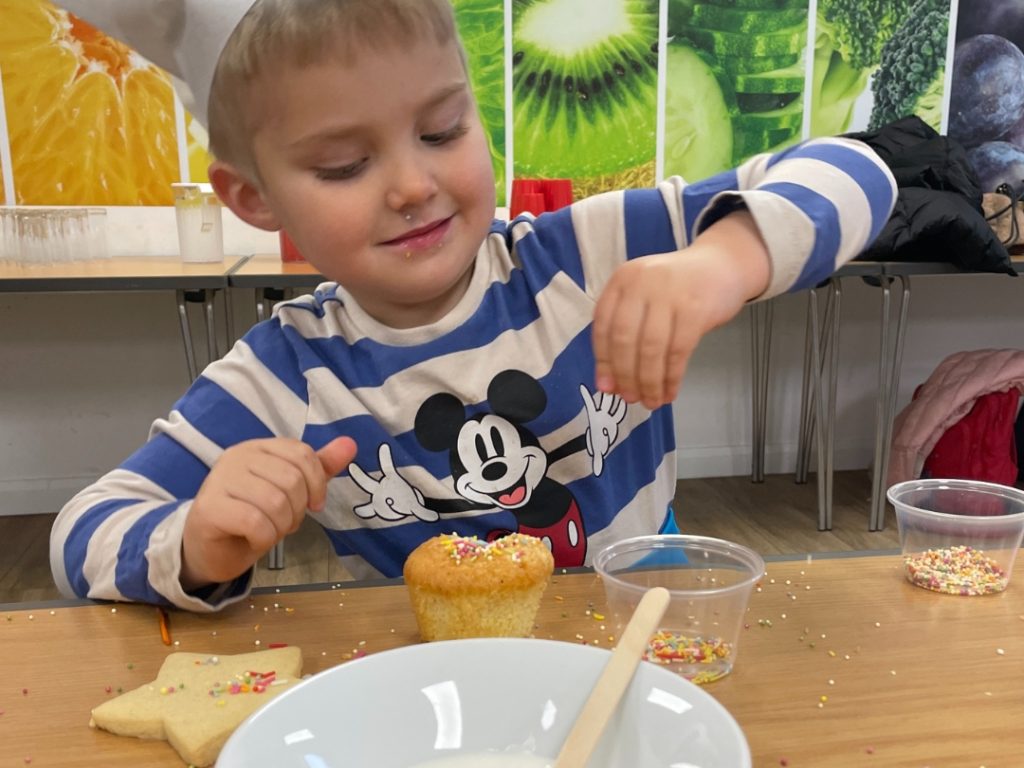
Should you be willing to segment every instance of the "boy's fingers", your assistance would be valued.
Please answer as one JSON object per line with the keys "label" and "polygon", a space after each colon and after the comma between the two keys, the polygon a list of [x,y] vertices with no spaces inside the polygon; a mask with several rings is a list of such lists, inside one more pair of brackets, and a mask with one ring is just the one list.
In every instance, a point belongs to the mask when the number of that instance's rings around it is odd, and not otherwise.
{"label": "boy's fingers", "polygon": [[596,361],[595,378],[596,388],[600,391],[610,393],[617,390],[612,368],[610,348],[610,335],[619,295],[613,285],[609,285],[602,294],[597,304],[592,325],[592,342]]}
{"label": "boy's fingers", "polygon": [[[260,445],[263,452],[286,463],[300,472],[303,477],[302,487],[298,489],[303,494],[302,498],[294,497],[295,482],[285,482],[299,509],[304,511],[309,497],[313,495],[318,486],[324,484],[321,465],[315,453],[310,446],[298,440],[276,438],[264,441]],[[278,484],[284,479],[280,468],[269,467],[258,474],[273,483]],[[257,462],[251,462],[248,467],[253,472]]]}
{"label": "boy's fingers", "polygon": [[271,549],[280,539],[277,528],[269,517],[258,507],[245,499],[229,496],[221,500],[223,515],[220,528],[224,534],[244,540],[254,555],[259,556]]}
{"label": "boy's fingers", "polygon": [[610,354],[612,370],[617,392],[630,404],[639,400],[639,384],[637,380],[638,347],[645,320],[646,307],[643,303],[633,302],[619,302],[610,335]]}
{"label": "boy's fingers", "polygon": [[669,307],[652,305],[648,307],[647,315],[638,339],[637,367],[638,391],[645,406],[652,410],[663,404],[667,363],[672,334],[672,313]]}
{"label": "boy's fingers", "polygon": [[[258,473],[266,469],[265,467],[250,473],[245,482],[227,491],[230,497],[248,504],[269,522],[276,531],[274,543],[295,529],[305,513],[304,497],[298,500],[280,485],[280,472],[270,480]],[[247,521],[253,524],[257,523],[251,514]],[[298,488],[298,495],[304,496],[304,489]]]}
{"label": "boy's fingers", "polygon": [[353,461],[357,452],[357,447],[355,441],[348,437],[338,437],[315,452],[323,471],[321,481],[316,488],[316,492],[310,494],[310,510],[319,511],[323,506],[326,495],[326,483],[337,475]]}
{"label": "boy's fingers", "polygon": [[342,436],[334,439],[316,452],[324,472],[329,479],[334,477],[344,469],[356,457],[357,449],[355,441],[351,438]]}
{"label": "boy's fingers", "polygon": [[675,399],[677,395],[690,358],[695,350],[697,342],[691,331],[676,327],[670,345],[666,363],[665,392],[665,403]]}

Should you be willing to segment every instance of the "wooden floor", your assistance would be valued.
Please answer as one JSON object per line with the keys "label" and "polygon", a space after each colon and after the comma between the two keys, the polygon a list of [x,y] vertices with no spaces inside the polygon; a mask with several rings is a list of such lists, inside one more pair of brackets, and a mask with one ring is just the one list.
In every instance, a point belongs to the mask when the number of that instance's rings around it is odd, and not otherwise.
{"label": "wooden floor", "polygon": [[[815,483],[796,485],[790,475],[769,476],[764,484],[754,484],[746,477],[683,480],[679,482],[675,506],[681,529],[686,533],[715,536],[747,545],[764,555],[861,550],[882,550],[898,548],[898,537],[891,509],[885,531],[868,533],[870,481],[866,471],[836,472],[832,531],[818,532]],[[0,517],[0,603],[33,602],[60,597],[51,579],[48,557],[48,538],[53,515]],[[270,572],[261,562],[254,582],[258,586],[344,581],[346,575],[329,552],[327,540],[315,523],[308,519],[300,531],[286,541],[286,568]]]}

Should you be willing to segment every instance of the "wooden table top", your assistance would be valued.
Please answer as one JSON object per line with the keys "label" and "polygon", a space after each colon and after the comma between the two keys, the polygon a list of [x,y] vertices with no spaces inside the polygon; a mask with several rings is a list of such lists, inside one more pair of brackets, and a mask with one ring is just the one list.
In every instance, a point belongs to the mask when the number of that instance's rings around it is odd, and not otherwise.
{"label": "wooden table top", "polygon": [[313,286],[327,279],[317,269],[307,262],[283,262],[279,254],[255,254],[234,267],[228,275],[229,282],[232,286],[253,288],[270,287],[280,288]]}
{"label": "wooden table top", "polygon": [[[733,673],[705,687],[734,715],[747,736],[756,766],[918,768],[1018,768],[1024,760],[1024,587],[1013,586],[1001,595],[963,598],[926,592],[904,581],[899,557],[878,556],[774,562],[751,600]],[[0,766],[182,766],[166,743],[142,742],[92,730],[88,726],[90,709],[116,693],[152,680],[170,648],[161,643],[156,608],[136,605],[50,605],[0,612]],[[306,673],[316,673],[354,657],[419,642],[404,586],[345,586],[262,593],[217,615],[172,614],[173,649],[215,654],[248,652],[280,642],[302,647]],[[609,647],[608,631],[592,613],[602,611],[604,596],[597,576],[590,573],[556,574],[543,599],[535,636]]]}
{"label": "wooden table top", "polygon": [[0,291],[43,291],[136,290],[173,288],[192,289],[226,287],[228,271],[241,259],[236,256],[230,256],[221,261],[204,263],[187,263],[176,257],[119,257],[45,264],[25,264],[0,260]]}

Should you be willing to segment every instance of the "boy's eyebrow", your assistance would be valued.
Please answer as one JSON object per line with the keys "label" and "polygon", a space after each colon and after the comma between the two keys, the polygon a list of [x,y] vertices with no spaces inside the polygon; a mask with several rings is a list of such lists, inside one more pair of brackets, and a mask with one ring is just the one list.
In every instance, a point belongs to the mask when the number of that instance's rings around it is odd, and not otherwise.
{"label": "boy's eyebrow", "polygon": [[[329,141],[344,139],[360,131],[361,127],[357,125],[331,127],[324,130],[301,137],[291,144],[292,148],[301,148]],[[442,103],[455,95],[467,90],[469,84],[465,81],[459,81],[439,90],[419,107],[420,111],[428,110]]]}

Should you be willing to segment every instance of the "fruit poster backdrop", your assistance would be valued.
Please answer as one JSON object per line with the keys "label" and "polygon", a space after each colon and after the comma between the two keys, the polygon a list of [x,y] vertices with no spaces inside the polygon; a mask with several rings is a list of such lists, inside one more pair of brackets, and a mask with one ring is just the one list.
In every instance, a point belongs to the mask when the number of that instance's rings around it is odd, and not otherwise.
{"label": "fruit poster backdrop", "polygon": [[978,175],[983,190],[992,192],[1002,183],[1010,183],[1019,195],[1024,192],[1024,48],[1024,0],[971,0],[960,5],[956,33],[956,44],[952,78],[948,134],[968,149],[968,157]]}
{"label": "fruit poster backdrop", "polygon": [[[184,180],[207,181],[206,131],[176,102],[169,76],[124,45],[45,0],[0,0],[0,79],[6,119],[0,126],[0,147],[9,148],[10,161],[0,168],[0,190],[4,203],[26,205],[173,205],[170,183]],[[501,199],[505,193],[504,0],[455,0],[457,20],[471,64],[470,76],[492,152]],[[0,148],[0,160],[9,155]]]}
{"label": "fruit poster backdrop", "polygon": [[[1024,0],[816,0],[655,0],[453,0],[468,57],[470,76],[491,150],[500,205],[510,178],[572,178],[577,197],[612,188],[647,186],[672,173],[695,181],[731,167],[758,152],[780,149],[803,138],[869,129],[913,113],[967,145],[987,190],[1004,174],[1024,179]],[[205,132],[177,103],[168,76],[131,50],[44,0],[0,0],[0,71],[6,120],[0,122],[0,182],[6,205],[171,205],[170,182],[206,178]],[[958,28],[949,29],[954,9]]]}

